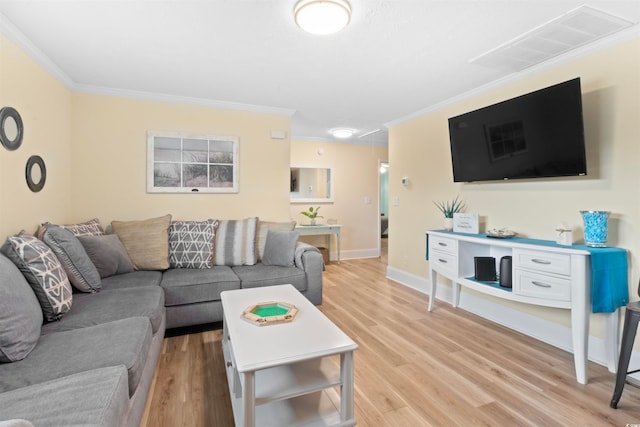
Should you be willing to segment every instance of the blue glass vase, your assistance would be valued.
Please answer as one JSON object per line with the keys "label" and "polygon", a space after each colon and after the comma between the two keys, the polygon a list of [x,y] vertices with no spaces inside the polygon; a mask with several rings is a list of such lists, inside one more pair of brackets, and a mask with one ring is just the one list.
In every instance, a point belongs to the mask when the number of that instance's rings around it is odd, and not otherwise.
{"label": "blue glass vase", "polygon": [[584,224],[584,238],[586,246],[599,247],[604,247],[607,241],[608,223],[608,219],[610,212],[606,211],[580,211]]}

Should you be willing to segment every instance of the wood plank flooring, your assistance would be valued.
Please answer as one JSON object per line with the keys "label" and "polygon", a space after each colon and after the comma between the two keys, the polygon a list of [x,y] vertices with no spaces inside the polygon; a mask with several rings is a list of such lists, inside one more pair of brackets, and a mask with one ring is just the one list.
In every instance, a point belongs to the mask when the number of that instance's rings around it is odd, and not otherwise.
{"label": "wood plank flooring", "polygon": [[[609,407],[615,376],[599,364],[589,363],[589,385],[580,385],[575,380],[573,355],[438,301],[432,313],[427,312],[428,297],[385,278],[386,259],[346,260],[330,264],[324,276],[324,301],[320,309],[360,345],[355,355],[355,409],[358,426],[375,427],[390,426],[624,426],[640,422],[640,389],[627,384],[617,411]],[[220,342],[222,334],[221,329],[166,338],[141,427],[214,426],[233,426],[233,421]]]}

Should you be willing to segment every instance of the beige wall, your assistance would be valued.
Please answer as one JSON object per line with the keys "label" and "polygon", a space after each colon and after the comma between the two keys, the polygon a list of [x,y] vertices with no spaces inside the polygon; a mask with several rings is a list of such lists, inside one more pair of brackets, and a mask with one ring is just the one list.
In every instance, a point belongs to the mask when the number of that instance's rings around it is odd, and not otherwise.
{"label": "beige wall", "polygon": [[[345,259],[377,256],[379,241],[379,212],[378,208],[379,194],[378,183],[379,161],[386,161],[388,156],[386,147],[366,145],[294,140],[291,145],[291,165],[296,166],[332,168],[334,203],[311,204],[307,203],[291,203],[290,216],[299,223],[307,223],[308,219],[299,213],[311,206],[321,206],[320,213],[325,220],[333,218],[344,226],[341,233],[341,257]],[[312,237],[302,239],[318,245],[327,246],[322,238]],[[371,204],[365,204],[365,198],[370,198]],[[337,250],[334,243],[332,251]]]}
{"label": "beige wall", "polygon": [[[507,226],[525,236],[553,240],[555,226],[563,220],[576,230],[576,239],[581,238],[582,226],[579,210],[594,209],[611,211],[609,244],[629,249],[631,270],[630,287],[632,299],[636,299],[640,254],[640,88],[640,39],[635,39],[539,73],[456,104],[397,125],[390,129],[390,198],[399,197],[401,205],[390,208],[389,266],[427,279],[428,263],[424,260],[425,230],[442,228],[442,218],[432,201],[451,199],[459,194],[467,203],[469,212],[479,213],[486,222],[486,228]],[[447,118],[569,79],[581,76],[588,166],[588,177],[483,183],[453,183],[451,167]],[[568,312],[497,301],[562,323],[569,324]],[[400,187],[401,176],[410,176],[411,184],[408,188]]]}
{"label": "beige wall", "polygon": [[[69,216],[71,197],[71,123],[72,119],[71,92],[4,35],[0,34],[0,107],[11,106],[20,113],[24,126],[24,139],[21,147],[13,152],[0,147],[0,240],[4,241],[5,236],[19,232],[23,228],[30,232],[35,231],[36,225],[44,221],[63,221]],[[41,192],[34,193],[27,187],[25,179],[25,168],[27,160],[31,155],[40,155],[45,162],[47,171],[46,183]]]}
{"label": "beige wall", "polygon": [[[103,223],[116,219],[139,219],[171,213],[175,219],[230,219],[255,216],[268,220],[287,220],[289,216],[288,206],[289,194],[289,140],[270,139],[271,130],[283,130],[290,135],[290,116],[217,109],[208,107],[75,93],[73,99],[73,192],[71,220],[76,221],[99,216]],[[235,194],[168,194],[146,193],[146,171],[147,131],[161,131],[180,132],[202,135],[230,135],[239,137],[239,192]]]}

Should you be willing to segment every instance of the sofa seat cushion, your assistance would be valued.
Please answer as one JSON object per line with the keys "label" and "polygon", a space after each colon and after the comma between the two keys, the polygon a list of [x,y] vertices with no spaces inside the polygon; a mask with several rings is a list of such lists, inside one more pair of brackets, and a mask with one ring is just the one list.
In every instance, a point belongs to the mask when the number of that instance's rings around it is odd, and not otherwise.
{"label": "sofa seat cushion", "polygon": [[38,343],[31,353],[23,360],[11,363],[0,364],[0,393],[60,378],[77,373],[103,367],[124,365],[127,369],[129,397],[133,395],[138,385],[150,348],[152,337],[151,325],[147,317],[134,317],[79,329],[42,335]]}
{"label": "sofa seat cushion", "polygon": [[221,292],[227,290],[240,289],[240,281],[231,268],[227,266],[215,266],[209,269],[171,269],[164,272],[163,275],[161,285],[165,292],[165,304],[167,307],[201,302],[219,301]]}
{"label": "sofa seat cushion", "polygon": [[47,334],[98,325],[116,320],[125,319],[131,317],[147,317],[151,323],[153,335],[161,326],[164,314],[164,292],[159,286],[152,287],[146,286],[144,287],[117,289],[105,291],[93,294],[75,294],[74,299],[74,307],[59,321],[45,324],[42,328],[42,334]]}
{"label": "sofa seat cushion", "polygon": [[253,266],[240,266],[232,267],[233,271],[240,279],[242,288],[250,288],[286,284],[291,284],[298,290],[302,292],[306,291],[307,287],[306,275],[303,270],[293,267],[273,266],[259,263]]}
{"label": "sofa seat cushion", "polygon": [[121,425],[126,416],[129,401],[126,367],[121,365],[87,371],[17,389],[0,394],[0,419],[20,418],[28,420],[36,426],[109,426]]}
{"label": "sofa seat cushion", "polygon": [[162,279],[162,272],[158,271],[136,271],[128,273],[115,275],[102,279],[102,289],[107,290],[115,289],[132,288],[152,286],[159,286]]}

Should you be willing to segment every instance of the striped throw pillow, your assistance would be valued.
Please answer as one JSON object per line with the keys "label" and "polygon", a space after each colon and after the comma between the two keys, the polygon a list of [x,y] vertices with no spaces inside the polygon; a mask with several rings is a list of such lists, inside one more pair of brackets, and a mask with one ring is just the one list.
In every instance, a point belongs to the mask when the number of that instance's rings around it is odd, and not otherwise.
{"label": "striped throw pillow", "polygon": [[220,220],[216,232],[214,244],[213,263],[215,265],[237,266],[242,265],[254,265],[257,261],[255,241],[256,243],[256,233],[258,221],[258,217],[254,217],[241,220]]}

